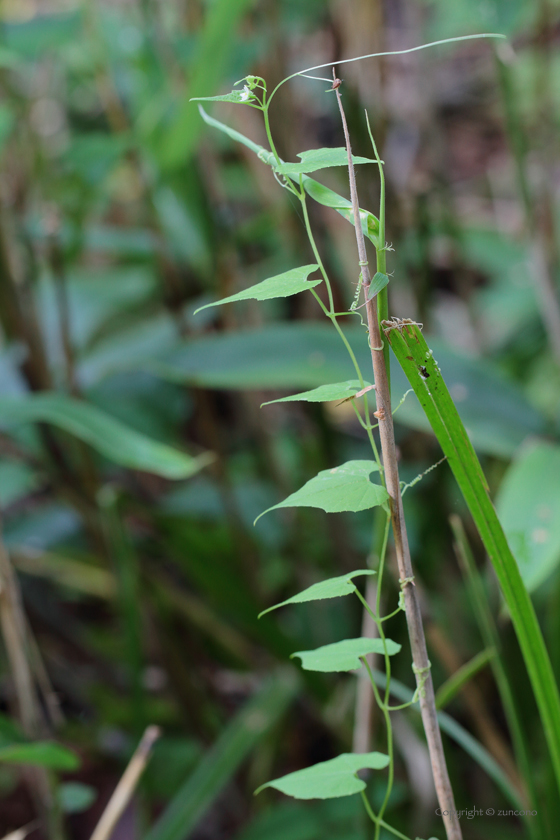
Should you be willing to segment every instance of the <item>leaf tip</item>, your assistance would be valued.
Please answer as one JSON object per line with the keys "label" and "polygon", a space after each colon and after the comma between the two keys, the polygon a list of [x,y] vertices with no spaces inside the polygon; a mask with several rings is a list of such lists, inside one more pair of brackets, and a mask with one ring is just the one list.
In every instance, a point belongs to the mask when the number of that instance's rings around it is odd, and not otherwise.
{"label": "leaf tip", "polygon": [[253,796],[254,796],[258,795],[261,791],[268,787],[269,787],[270,783],[265,783],[261,785],[254,791]]}
{"label": "leaf tip", "polygon": [[253,527],[255,527],[260,518],[273,509],[273,507],[272,507],[268,509],[267,509],[257,516],[253,523]]}

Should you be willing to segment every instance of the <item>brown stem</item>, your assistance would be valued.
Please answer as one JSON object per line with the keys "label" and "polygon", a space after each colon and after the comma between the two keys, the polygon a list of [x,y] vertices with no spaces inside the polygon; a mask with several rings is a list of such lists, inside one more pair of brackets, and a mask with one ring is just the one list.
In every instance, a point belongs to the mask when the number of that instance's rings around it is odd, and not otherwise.
{"label": "brown stem", "polygon": [[109,840],[119,820],[131,799],[148,761],[154,745],[160,734],[159,728],[153,725],[146,728],[141,740],[105,809],[92,835],[90,840]]}
{"label": "brown stem", "polygon": [[[0,628],[3,639],[12,679],[16,711],[16,715],[25,734],[30,738],[35,739],[49,734],[42,708],[31,663],[30,634],[28,629],[18,581],[3,541],[0,521]],[[31,767],[25,773],[33,797],[46,825],[51,840],[64,840],[64,829],[51,778],[44,767]]]}
{"label": "brown stem", "polygon": [[[427,740],[438,801],[441,809],[448,840],[461,840],[462,835],[446,764],[437,717],[432,679],[420,609],[415,587],[401,496],[388,377],[383,354],[383,343],[377,313],[377,295],[366,304],[368,328],[375,384],[376,404],[386,486],[390,499],[392,525],[401,587],[404,593],[405,609],[415,674],[419,689],[421,714]],[[348,157],[350,188],[359,258],[366,301],[371,278],[368,266],[365,242],[361,226],[358,197],[349,134],[339,89],[335,81],[334,85],[342,121]]]}

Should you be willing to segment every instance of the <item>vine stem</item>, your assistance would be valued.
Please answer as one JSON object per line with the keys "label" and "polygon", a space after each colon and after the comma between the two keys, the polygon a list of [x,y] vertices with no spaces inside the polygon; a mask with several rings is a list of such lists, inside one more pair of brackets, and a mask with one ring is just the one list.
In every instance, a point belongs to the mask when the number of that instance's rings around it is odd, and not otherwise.
{"label": "vine stem", "polygon": [[462,840],[462,833],[456,813],[453,793],[446,764],[442,741],[438,723],[433,686],[419,602],[417,598],[401,495],[391,405],[389,384],[383,351],[383,344],[377,309],[377,296],[368,301],[368,291],[371,280],[364,237],[361,226],[356,181],[353,164],[350,139],[339,87],[335,87],[344,133],[348,158],[350,189],[359,259],[367,304],[366,308],[377,406],[376,416],[378,420],[386,486],[390,499],[391,518],[401,587],[404,595],[405,609],[415,673],[420,696],[420,708],[428,746],[435,786],[441,811],[447,814],[443,819],[448,840]]}

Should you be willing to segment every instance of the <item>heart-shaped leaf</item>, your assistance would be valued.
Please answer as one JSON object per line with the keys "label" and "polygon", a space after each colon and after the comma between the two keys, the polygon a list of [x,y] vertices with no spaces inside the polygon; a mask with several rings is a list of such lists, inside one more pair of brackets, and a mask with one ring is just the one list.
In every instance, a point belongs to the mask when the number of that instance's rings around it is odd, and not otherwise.
{"label": "heart-shaped leaf", "polygon": [[264,511],[255,521],[269,511],[284,507],[317,507],[327,512],[360,511],[385,504],[389,497],[384,487],[372,483],[369,479],[370,474],[379,470],[377,465],[374,461],[354,460],[329,470],[322,471],[308,482],[304,486],[281,502]]}
{"label": "heart-shaped leaf", "polygon": [[[329,167],[348,166],[348,157],[346,147],[338,147],[336,148],[325,148],[309,150],[296,155],[301,159],[301,163],[287,163],[277,164],[273,167],[279,174],[288,176],[292,178]],[[375,163],[375,161],[364,157],[352,156],[353,164],[358,164]]]}
{"label": "heart-shaped leaf", "polygon": [[[292,653],[292,658],[298,656],[301,660],[301,666],[304,670],[326,672],[342,672],[356,670],[363,666],[360,657],[373,653],[384,654],[385,651],[382,638],[354,638],[323,646],[311,651],[303,651]],[[401,649],[401,645],[387,638],[385,642],[388,656],[396,655]]]}
{"label": "heart-shaped leaf", "polygon": [[358,771],[364,769],[384,769],[388,764],[390,759],[387,755],[377,752],[361,754],[343,754],[335,758],[289,774],[265,784],[258,788],[257,793],[266,788],[271,787],[297,799],[326,799],[342,797],[358,793],[366,788],[366,783],[355,775]]}
{"label": "heart-shaped leaf", "polygon": [[319,267],[316,263],[297,268],[269,278],[249,288],[227,297],[198,308],[194,314],[210,307],[221,305],[227,303],[249,299],[264,300],[287,297],[305,291],[318,285],[322,282],[321,278],[309,281],[306,278]]}
{"label": "heart-shaped leaf", "polygon": [[[349,380],[351,381],[323,385],[313,389],[293,395],[263,403],[261,406],[282,402],[296,401],[317,402],[325,402],[341,400],[345,400],[354,396],[362,389],[361,383],[357,380]],[[370,387],[370,383],[364,382],[364,387]]]}
{"label": "heart-shaped leaf", "polygon": [[354,577],[366,575],[373,575],[377,573],[372,570],[358,570],[348,574],[332,578],[316,583],[290,598],[267,609],[259,614],[259,618],[269,612],[283,606],[294,603],[298,603],[335,598],[345,596],[354,592],[356,588],[352,581]]}
{"label": "heart-shaped leaf", "polygon": [[367,300],[370,300],[374,297],[384,288],[388,285],[390,279],[385,273],[377,272],[372,279],[367,291]]}

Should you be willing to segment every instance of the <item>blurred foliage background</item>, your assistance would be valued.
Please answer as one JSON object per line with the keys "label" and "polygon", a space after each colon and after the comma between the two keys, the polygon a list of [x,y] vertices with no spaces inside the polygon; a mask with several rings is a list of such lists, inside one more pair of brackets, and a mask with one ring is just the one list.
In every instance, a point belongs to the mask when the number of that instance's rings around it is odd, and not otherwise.
{"label": "blurred foliage background", "polygon": [[[555,0],[99,0],[3,0],[0,4],[0,498],[4,546],[1,553],[0,830],[5,834],[26,824],[35,837],[89,837],[147,724],[163,729],[149,766],[112,837],[192,840],[362,840],[369,836],[357,797],[298,806],[269,790],[253,800],[252,790],[269,779],[353,748],[357,678],[300,675],[288,654],[360,633],[360,609],[346,599],[284,610],[257,621],[259,611],[322,578],[363,566],[371,540],[370,514],[328,516],[316,510],[276,511],[252,526],[255,516],[326,467],[368,455],[365,434],[346,405],[259,405],[295,390],[353,377],[344,349],[308,296],[194,312],[199,306],[312,259],[301,221],[288,197],[254,155],[206,128],[189,97],[226,92],[247,72],[264,76],[271,87],[290,73],[309,65],[481,31],[506,33],[508,42],[473,41],[400,57],[369,60],[340,69],[355,153],[371,156],[362,110],[366,107],[387,169],[390,315],[421,320],[482,461],[560,675],[560,365],[559,241],[560,4]],[[453,548],[448,516],[465,508],[444,464],[406,494],[406,509],[436,688],[484,647]],[[539,799],[539,815],[529,827],[514,817],[464,820],[465,838],[554,837],[554,788],[540,724],[515,639],[475,533],[465,518],[527,738]],[[280,155],[288,161],[307,148],[343,145],[335,99],[321,82],[298,79],[281,89],[270,116]],[[439,831],[419,716],[412,710],[395,714],[398,780],[387,820],[413,837]],[[515,789],[520,785],[492,672],[485,667],[449,704],[449,713],[482,744]],[[311,219],[343,308],[353,299],[358,271],[352,227],[334,212],[314,205]],[[444,735],[458,808],[513,807],[485,766]],[[414,397],[409,395],[396,417],[403,480],[410,480],[441,457]],[[212,113],[265,146],[256,111],[220,104]],[[406,646],[395,665],[397,679],[413,685],[404,618],[397,618],[391,636]],[[375,168],[360,168],[361,205],[376,212],[379,185]],[[351,322],[347,331],[368,370],[364,333]],[[320,179],[347,195],[343,170]],[[392,391],[397,402],[407,386],[395,367]],[[397,602],[396,576],[387,587],[387,613]],[[383,749],[383,728],[373,715],[373,743]],[[372,781],[372,801],[383,797],[383,777]]]}

